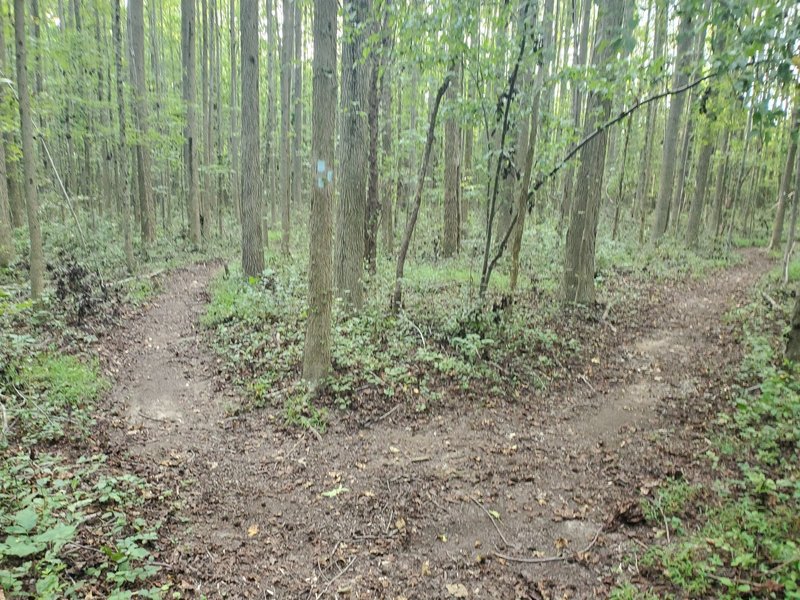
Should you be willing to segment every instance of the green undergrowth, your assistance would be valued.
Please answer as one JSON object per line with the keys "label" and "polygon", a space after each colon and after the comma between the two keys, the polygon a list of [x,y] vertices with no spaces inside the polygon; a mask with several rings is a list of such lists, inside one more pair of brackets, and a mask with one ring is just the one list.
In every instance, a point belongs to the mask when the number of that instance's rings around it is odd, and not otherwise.
{"label": "green undergrowth", "polygon": [[[655,529],[672,531],[671,542],[652,546],[638,561],[638,567],[650,584],[625,583],[615,591],[615,598],[650,598],[658,590],[658,597],[686,598],[800,598],[800,365],[782,362],[782,315],[776,315],[773,307],[759,299],[731,315],[743,328],[742,342],[749,349],[741,367],[741,387],[729,410],[718,416],[716,441],[707,453],[708,467],[716,478],[713,484],[702,489],[680,480],[668,482],[645,507],[645,516]],[[764,294],[783,299],[787,311],[794,299],[769,283]]]}
{"label": "green undergrowth", "polygon": [[[452,279],[446,272],[435,281],[414,270],[406,281],[405,308],[396,315],[389,312],[390,278],[378,276],[369,281],[364,308],[348,317],[337,304],[334,311],[333,342],[333,372],[323,387],[323,396],[334,408],[369,408],[364,398],[377,406],[407,402],[420,412],[442,399],[473,396],[487,398],[486,392],[498,393],[512,389],[543,388],[554,365],[577,350],[577,343],[545,328],[543,317],[548,311],[498,296],[486,305],[478,305],[457,269]],[[217,280],[212,287],[212,298],[202,322],[212,330],[212,344],[247,391],[250,408],[284,403],[288,422],[303,424],[301,416],[320,429],[325,417],[298,389],[307,314],[305,276],[301,270],[279,266],[277,259],[260,279],[244,282],[237,268],[232,269],[230,277]]]}
{"label": "green undergrowth", "polygon": [[75,322],[77,301],[73,298],[69,307],[60,307],[56,301],[58,288],[50,298],[37,304],[0,292],[0,593],[8,598],[55,600],[100,597],[117,599],[166,597],[169,585],[160,572],[152,546],[158,535],[158,523],[147,521],[141,507],[154,493],[145,481],[107,465],[105,457],[86,441],[93,427],[93,409],[110,383],[102,377],[97,360],[77,351],[76,336],[94,337]]}

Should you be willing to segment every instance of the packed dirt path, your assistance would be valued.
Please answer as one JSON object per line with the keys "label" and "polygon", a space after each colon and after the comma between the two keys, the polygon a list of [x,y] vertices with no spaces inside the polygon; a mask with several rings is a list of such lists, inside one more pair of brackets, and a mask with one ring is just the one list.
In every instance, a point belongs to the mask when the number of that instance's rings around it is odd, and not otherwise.
{"label": "packed dirt path", "polygon": [[762,251],[747,250],[739,264],[700,280],[654,287],[634,322],[615,322],[613,306],[597,328],[597,336],[605,336],[607,352],[593,357],[565,384],[537,398],[487,400],[482,407],[449,402],[421,414],[405,403],[370,425],[331,415],[331,426],[324,436],[283,428],[280,406],[236,415],[237,394],[217,376],[217,359],[208,347],[198,324],[217,265],[198,265],[170,273],[159,299],[115,336],[117,352],[109,364],[117,379],[101,424],[116,462],[147,477],[170,495],[149,504],[164,520],[164,536],[172,542],[162,559],[170,565],[170,575],[186,597],[231,598],[604,598],[640,540],[651,541],[654,531],[640,523],[637,503],[668,477],[691,476],[690,469],[705,448],[705,430],[740,353],[725,313],[744,299],[770,266]]}

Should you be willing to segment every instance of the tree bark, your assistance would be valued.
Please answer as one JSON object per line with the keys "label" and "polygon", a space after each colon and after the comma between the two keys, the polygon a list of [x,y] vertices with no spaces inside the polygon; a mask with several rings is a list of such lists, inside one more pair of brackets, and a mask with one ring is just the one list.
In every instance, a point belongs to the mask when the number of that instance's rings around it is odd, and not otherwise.
{"label": "tree bark", "polygon": [[117,111],[119,127],[116,153],[118,168],[120,173],[119,184],[120,206],[119,217],[120,225],[123,235],[123,245],[126,263],[129,274],[134,274],[136,265],[134,257],[132,239],[130,219],[130,209],[131,199],[130,194],[125,105],[123,81],[121,20],[120,0],[114,0],[114,12],[112,24],[114,43],[115,65],[115,79],[117,99]]}
{"label": "tree bark", "polygon": [[187,208],[190,238],[195,247],[200,247],[201,241],[198,154],[196,128],[196,97],[195,0],[181,0],[181,36],[183,77],[182,75],[183,98],[186,109],[186,116],[184,156],[187,196]]}
{"label": "tree bark", "polygon": [[341,145],[338,164],[341,172],[337,181],[339,188],[339,198],[337,214],[334,256],[334,278],[337,294],[343,299],[346,309],[360,309],[363,300],[362,279],[364,251],[364,233],[366,214],[366,198],[368,139],[367,125],[364,115],[367,108],[368,67],[363,58],[366,35],[365,26],[369,10],[369,0],[352,0],[345,3],[344,9],[345,19],[342,41],[341,89],[340,102]]}
{"label": "tree bark", "polygon": [[258,0],[240,0],[242,107],[242,176],[241,184],[242,212],[242,262],[243,272],[246,277],[259,277],[264,269],[264,263],[261,216],[260,160],[259,143],[259,45],[258,27],[259,17]]}
{"label": "tree bark", "polygon": [[[8,267],[14,259],[15,252],[13,236],[12,215],[7,182],[6,150],[4,140],[0,139],[0,267]],[[5,46],[4,32],[5,28],[5,16],[0,8],[0,72],[6,73]],[[0,106],[7,106],[6,85],[0,85]]]}
{"label": "tree bark", "polygon": [[145,245],[151,244],[155,238],[155,212],[152,193],[151,162],[150,151],[146,142],[148,133],[147,110],[147,97],[145,79],[144,25],[143,0],[129,0],[128,5],[130,25],[130,66],[134,95],[134,109],[137,131],[136,145],[137,165],[137,176],[140,208],[142,216],[141,221],[141,230],[142,240]]}
{"label": "tree bark", "polygon": [[286,257],[290,252],[290,242],[291,230],[290,217],[291,195],[291,129],[292,99],[291,95],[292,61],[294,51],[293,32],[294,0],[283,0],[283,32],[281,50],[281,79],[280,83],[281,93],[281,163],[280,167],[281,209],[281,251]]}
{"label": "tree bark", "polygon": [[713,143],[709,138],[708,132],[705,132],[698,158],[694,194],[688,218],[686,240],[687,244],[689,248],[696,248],[699,240],[699,233],[705,201],[709,170],[711,159],[713,152]]}
{"label": "tree bark", "polygon": [[[659,241],[666,231],[669,219],[670,206],[675,179],[675,167],[677,155],[678,136],[680,129],[680,122],[685,107],[686,93],[680,93],[672,96],[666,125],[658,195],[654,222],[651,234],[651,242],[655,244]],[[688,68],[691,56],[691,49],[693,38],[693,26],[692,15],[688,2],[682,2],[683,12],[678,36],[675,66],[672,85],[674,89],[679,89],[685,86],[688,81]]]}
{"label": "tree bark", "polygon": [[769,249],[776,250],[780,245],[782,237],[785,217],[786,198],[789,187],[791,183],[798,143],[798,136],[800,134],[800,98],[799,96],[796,101],[797,103],[792,112],[789,140],[789,145],[785,165],[779,186],[776,212]]}
{"label": "tree bark", "polygon": [[41,232],[38,211],[38,199],[36,179],[36,163],[33,127],[28,86],[27,49],[25,25],[25,0],[14,0],[14,27],[16,47],[16,60],[17,88],[22,140],[22,157],[24,173],[24,183],[29,231],[30,249],[29,259],[30,265],[30,273],[31,299],[40,300],[44,284],[44,263]]}
{"label": "tree bark", "polygon": [[451,257],[459,252],[460,246],[460,237],[461,159],[461,146],[459,122],[457,116],[460,87],[460,62],[457,62],[452,83],[448,88],[446,96],[449,111],[444,126],[444,160],[445,164],[442,241],[442,255],[446,258]]}
{"label": "tree bark", "polygon": [[[582,304],[589,304],[595,301],[595,245],[604,173],[607,136],[605,129],[581,149],[581,162],[577,173],[575,193],[565,247],[564,296],[567,301]],[[593,56],[593,65],[599,69],[613,62],[614,56],[613,46],[609,42],[617,37],[623,22],[623,5],[621,0],[611,0],[600,5],[600,18]],[[611,101],[601,93],[591,92],[587,100],[586,115],[594,115],[593,119],[586,118],[584,131],[587,135],[593,132],[599,124],[608,120],[611,109]]]}
{"label": "tree bark", "polygon": [[332,276],[332,207],[334,193],[333,174],[337,87],[336,21],[337,0],[315,0],[314,7],[313,40],[312,143],[312,161],[315,177],[312,187],[309,228],[310,241],[309,254],[309,309],[303,361],[303,378],[316,384],[327,375],[331,366],[331,315],[333,295]]}
{"label": "tree bark", "polygon": [[237,220],[241,224],[241,184],[239,143],[238,104],[237,92],[238,82],[238,63],[236,59],[237,51],[237,43],[235,9],[235,0],[229,0],[229,24],[230,42],[229,46],[230,72],[230,138],[229,142],[231,158],[231,171],[229,184],[234,214]]}

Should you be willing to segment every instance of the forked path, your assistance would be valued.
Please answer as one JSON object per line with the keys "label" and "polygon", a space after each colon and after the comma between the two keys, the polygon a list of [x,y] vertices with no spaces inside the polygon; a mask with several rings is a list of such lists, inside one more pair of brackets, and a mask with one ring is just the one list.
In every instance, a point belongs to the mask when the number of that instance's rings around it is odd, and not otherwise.
{"label": "forked path", "polygon": [[[406,404],[376,424],[357,429],[332,415],[332,426],[322,438],[283,428],[279,407],[232,416],[228,409],[239,401],[231,387],[218,381],[216,359],[197,330],[215,265],[198,265],[171,273],[154,305],[119,331],[110,366],[117,378],[104,423],[118,460],[128,468],[145,474],[172,494],[160,506],[170,547],[171,575],[187,597],[276,598],[495,598],[604,597],[624,557],[638,548],[630,539],[652,535],[619,515],[667,477],[681,475],[702,447],[705,424],[724,371],[736,366],[739,354],[723,314],[744,298],[770,265],[763,253],[749,249],[736,266],[710,274],[705,280],[656,289],[636,323],[609,323],[598,326],[598,336],[611,328],[622,342],[603,356],[593,357],[564,389],[547,397],[507,403],[502,398],[483,407],[449,404],[418,415]],[[530,562],[560,556],[569,560]]]}

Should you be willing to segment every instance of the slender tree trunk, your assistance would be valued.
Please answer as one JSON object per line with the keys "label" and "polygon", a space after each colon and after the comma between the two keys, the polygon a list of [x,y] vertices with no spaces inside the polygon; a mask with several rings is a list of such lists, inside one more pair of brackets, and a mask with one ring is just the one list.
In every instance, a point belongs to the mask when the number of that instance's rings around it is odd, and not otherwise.
{"label": "slender tree trunk", "polygon": [[372,58],[369,65],[370,72],[369,79],[367,123],[368,123],[368,178],[364,236],[365,254],[364,258],[369,274],[375,274],[377,267],[377,236],[380,213],[380,204],[378,188],[379,184],[378,144],[379,138],[379,104],[382,82],[379,77],[380,63],[380,58]]}
{"label": "slender tree trunk", "polygon": [[433,98],[429,121],[423,158],[419,173],[414,201],[410,209],[396,264],[395,282],[392,300],[392,311],[398,312],[402,303],[402,283],[406,258],[418,216],[421,203],[425,179],[429,165],[437,117],[442,98],[450,84],[450,78],[446,77]]}
{"label": "slender tree trunk", "polygon": [[[564,296],[567,301],[583,304],[589,304],[595,301],[594,277],[595,273],[595,247],[599,209],[604,173],[607,135],[604,130],[580,151],[580,163],[576,180],[575,197],[572,208],[565,249]],[[593,64],[598,69],[613,62],[615,53],[609,41],[618,37],[623,21],[623,0],[611,0],[600,5],[600,18],[593,56]],[[598,124],[607,121],[611,110],[611,100],[592,92],[587,99],[586,114],[595,116],[585,120],[585,131],[587,135],[593,132]]]}
{"label": "slender tree trunk", "polygon": [[798,209],[800,205],[800,158],[799,156],[795,169],[796,173],[795,178],[795,187],[792,202],[792,208],[789,229],[785,246],[783,261],[783,282],[785,286],[788,282],[789,276],[789,267],[796,240],[798,213]]}
{"label": "slender tree trunk", "polygon": [[147,109],[147,97],[144,66],[145,62],[143,0],[129,0],[128,7],[131,30],[130,35],[130,65],[134,94],[134,108],[137,130],[137,141],[136,150],[138,170],[137,175],[140,208],[142,216],[141,223],[142,240],[146,246],[155,240],[155,212],[152,194],[151,166],[150,151],[146,142],[148,134]]}
{"label": "slender tree trunk", "polygon": [[[786,198],[789,187],[791,183],[798,143],[798,136],[800,133],[800,106],[796,105],[792,112],[790,130],[788,151],[786,157],[785,167],[781,178],[778,193],[776,212],[769,249],[776,250],[780,245],[782,236],[785,217]],[[800,104],[800,98],[798,98],[796,103]]]}
{"label": "slender tree trunk", "polygon": [[459,95],[461,86],[460,77],[460,62],[454,68],[455,74],[454,79],[448,88],[445,100],[449,106],[449,112],[444,124],[445,131],[444,136],[444,189],[442,243],[442,255],[446,258],[451,257],[459,252],[461,223],[460,214],[461,180],[461,145],[459,125],[457,116],[458,112]]}
{"label": "slender tree trunk", "polygon": [[709,137],[708,131],[705,131],[702,143],[698,158],[694,194],[688,218],[686,240],[689,248],[697,248],[699,237],[699,233],[706,193],[710,163],[713,152],[713,144]]}
{"label": "slender tree trunk", "polygon": [[303,77],[303,57],[302,16],[302,9],[300,3],[295,0],[294,31],[294,71],[292,92],[294,106],[292,160],[292,204],[299,207],[302,203],[303,175],[302,163],[303,111],[302,93]]}
{"label": "slender tree trunk", "polygon": [[259,277],[264,269],[264,262],[261,217],[260,162],[259,139],[259,40],[258,29],[259,17],[258,0],[240,0],[242,107],[242,183],[242,266],[244,275],[248,277]]}
{"label": "slender tree trunk", "polygon": [[[269,196],[270,226],[274,226],[277,221],[276,209],[278,202],[278,162],[275,149],[275,135],[277,120],[277,114],[275,64],[276,45],[275,12],[276,0],[267,0],[267,56],[268,84],[267,130],[265,138],[267,146],[266,151],[269,163],[269,175],[267,185],[267,192]],[[267,245],[269,227],[267,226],[264,237]]]}
{"label": "slender tree trunk", "polygon": [[714,203],[712,208],[710,232],[712,239],[716,239],[719,233],[719,229],[722,221],[722,213],[724,202],[728,161],[728,148],[730,136],[730,132],[727,130],[722,133],[722,140],[720,144],[719,162],[716,179],[715,196]]}
{"label": "slender tree trunk", "polygon": [[289,255],[291,230],[290,217],[291,193],[291,130],[292,98],[291,94],[292,60],[294,51],[293,32],[294,0],[283,0],[283,31],[281,51],[281,108],[282,112],[281,121],[281,161],[280,170],[281,192],[281,227],[282,231],[281,244],[281,252],[285,255]]}
{"label": "slender tree trunk", "polygon": [[346,307],[351,310],[360,308],[363,300],[362,280],[366,207],[367,162],[368,152],[368,129],[364,114],[367,108],[368,76],[368,67],[363,58],[367,34],[365,27],[369,10],[369,0],[353,0],[345,3],[344,9],[345,19],[342,43],[340,114],[341,127],[339,164],[340,176],[337,181],[340,190],[337,214],[334,254],[334,280],[337,293],[344,301]]}
{"label": "slender tree trunk", "polygon": [[[661,166],[660,181],[654,222],[650,241],[655,244],[659,241],[666,231],[669,219],[670,206],[675,178],[675,169],[680,122],[684,109],[686,97],[686,93],[680,93],[671,96],[670,106],[666,126]],[[675,68],[672,85],[673,89],[679,89],[685,86],[688,81],[692,41],[694,37],[692,16],[687,0],[684,0],[677,46]]]}
{"label": "slender tree trunk", "polygon": [[123,245],[127,269],[130,274],[134,273],[136,267],[133,250],[130,216],[130,210],[131,198],[129,184],[129,174],[124,89],[123,84],[122,45],[120,0],[114,0],[114,12],[112,24],[114,43],[115,67],[115,77],[117,100],[117,109],[119,129],[116,153],[118,166],[120,173],[118,189],[121,197],[119,216],[120,226],[123,236]]}
{"label": "slender tree trunk", "polygon": [[327,375],[331,367],[331,315],[333,295],[332,274],[332,208],[334,193],[333,173],[337,91],[336,66],[337,0],[315,0],[314,7],[313,40],[312,145],[312,162],[316,178],[312,186],[309,228],[310,237],[309,260],[309,310],[303,361],[303,377],[312,382],[318,382]]}
{"label": "slender tree trunk", "polygon": [[[229,47],[230,67],[230,138],[229,142],[231,158],[230,192],[235,218],[241,223],[241,183],[239,147],[238,105],[237,90],[238,84],[237,71],[238,73],[236,22],[235,15],[235,0],[229,0],[229,19],[230,41]],[[270,146],[269,139],[266,145]]]}
{"label": "slender tree trunk", "polygon": [[183,79],[182,83],[183,91],[183,98],[186,108],[186,117],[184,155],[184,162],[186,170],[187,205],[190,238],[195,247],[200,247],[201,241],[199,184],[196,114],[196,97],[195,0],[181,0],[181,21],[182,25],[181,34]]}
{"label": "slender tree trunk", "polygon": [[[15,252],[12,225],[12,215],[7,182],[6,148],[4,140],[0,140],[0,267],[8,267],[14,259]],[[5,16],[0,8],[0,72],[6,73],[5,46],[4,32],[5,28]],[[0,106],[7,106],[6,85],[0,85]]]}
{"label": "slender tree trunk", "polygon": [[[391,163],[394,159],[392,147],[392,93],[391,78],[385,72],[382,90],[382,111],[384,115],[383,124],[382,141],[381,164],[384,173],[389,173],[391,169]],[[393,193],[396,188],[394,180],[388,176],[383,179],[382,192],[382,199],[381,220],[383,236],[383,244],[385,252],[391,256],[394,250],[394,234]]]}
{"label": "slender tree trunk", "polygon": [[38,211],[38,197],[36,183],[36,161],[33,137],[33,125],[30,106],[30,99],[28,87],[27,44],[25,26],[25,0],[14,0],[14,27],[16,46],[16,58],[17,88],[22,140],[22,157],[25,180],[25,189],[30,245],[30,255],[29,253],[31,296],[35,301],[41,297],[44,284],[44,261]]}

